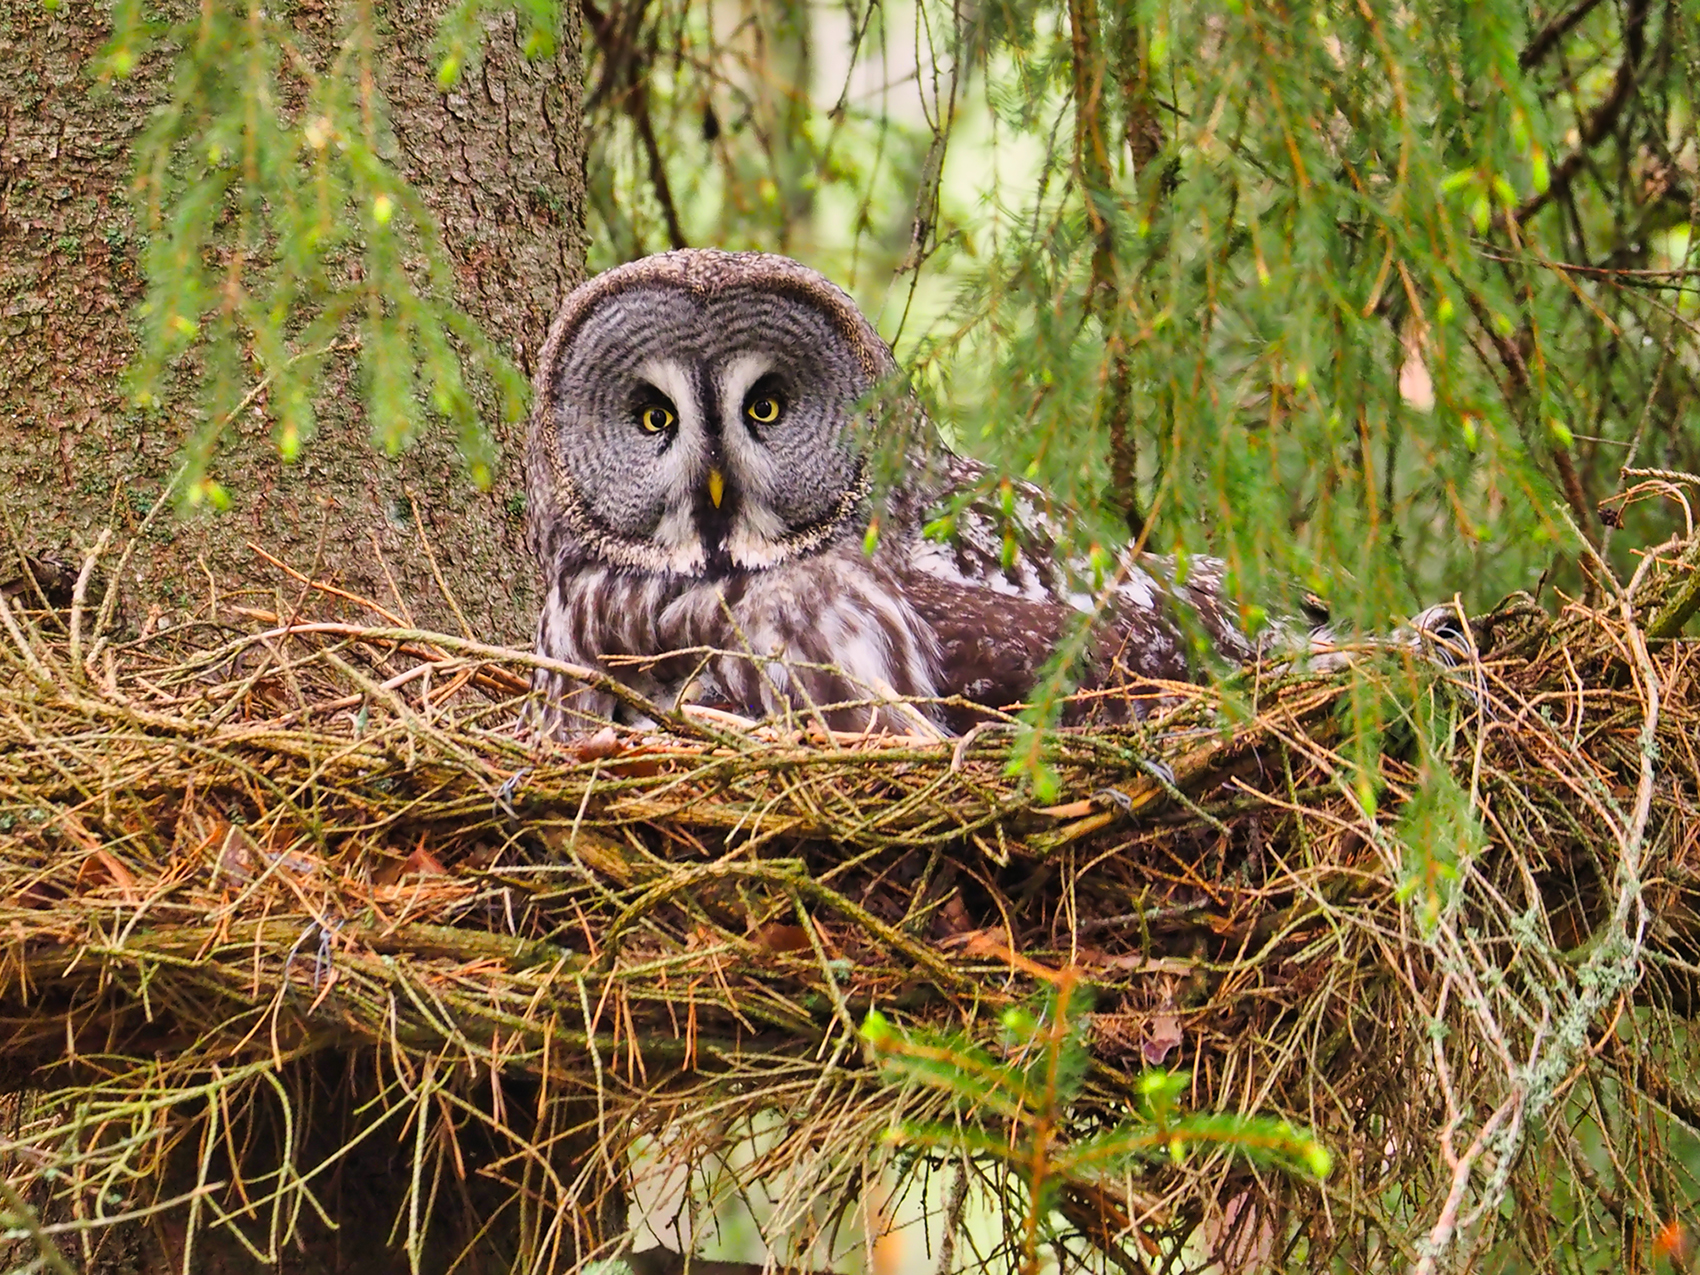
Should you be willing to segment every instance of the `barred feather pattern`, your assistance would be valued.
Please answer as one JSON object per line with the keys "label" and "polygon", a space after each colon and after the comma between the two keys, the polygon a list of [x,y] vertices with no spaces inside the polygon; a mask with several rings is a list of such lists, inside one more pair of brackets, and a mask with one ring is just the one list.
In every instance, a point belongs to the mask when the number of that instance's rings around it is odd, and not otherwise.
{"label": "barred feather pattern", "polygon": [[[538,651],[609,674],[658,707],[668,711],[682,701],[706,701],[761,715],[815,715],[832,728],[906,730],[907,716],[891,707],[893,701],[934,697],[941,653],[930,629],[909,604],[883,558],[864,556],[859,546],[844,545],[773,569],[708,580],[596,566],[556,570],[539,620]],[[541,725],[548,733],[570,733],[620,715],[614,695],[543,668],[534,681],[541,694]]]}
{"label": "barred feather pattern", "polygon": [[[941,650],[940,695],[996,708],[1025,702],[1061,641],[1084,625],[1075,689],[1087,693],[1064,711],[1065,721],[1126,720],[1158,703],[1158,694],[1126,694],[1144,684],[1194,680],[1209,662],[1238,664],[1259,656],[1271,644],[1287,650],[1293,640],[1287,628],[1271,627],[1256,644],[1240,630],[1225,596],[1225,564],[1211,558],[1193,558],[1180,584],[1175,560],[1122,549],[1107,572],[1098,571],[1087,557],[1063,547],[1080,543],[1072,511],[1056,506],[1042,489],[1024,482],[1001,482],[984,464],[954,456],[943,464],[927,522],[942,520],[949,526],[934,538],[914,534],[905,551],[904,591],[933,630]],[[939,713],[948,726],[961,730],[982,718],[971,707],[946,705]]]}

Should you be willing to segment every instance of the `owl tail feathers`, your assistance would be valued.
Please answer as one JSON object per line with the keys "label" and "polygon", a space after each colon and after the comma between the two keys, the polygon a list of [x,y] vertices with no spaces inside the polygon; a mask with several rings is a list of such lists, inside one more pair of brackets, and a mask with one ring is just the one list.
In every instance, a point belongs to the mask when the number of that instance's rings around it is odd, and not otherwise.
{"label": "owl tail feathers", "polygon": [[1461,600],[1456,595],[1450,601],[1431,606],[1414,616],[1408,625],[1396,631],[1395,637],[1408,633],[1410,639],[1432,651],[1445,663],[1454,664],[1458,662],[1454,652],[1468,650],[1475,643],[1475,633],[1462,606]]}

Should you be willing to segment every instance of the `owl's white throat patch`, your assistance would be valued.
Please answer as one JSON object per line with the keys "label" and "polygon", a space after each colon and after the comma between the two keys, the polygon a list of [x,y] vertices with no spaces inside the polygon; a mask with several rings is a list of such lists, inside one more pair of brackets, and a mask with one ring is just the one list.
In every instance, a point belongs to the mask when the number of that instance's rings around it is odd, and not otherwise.
{"label": "owl's white throat patch", "polygon": [[738,513],[726,539],[726,551],[733,565],[746,570],[767,570],[797,555],[796,551],[785,543],[786,527],[773,511],[747,500],[740,502]]}

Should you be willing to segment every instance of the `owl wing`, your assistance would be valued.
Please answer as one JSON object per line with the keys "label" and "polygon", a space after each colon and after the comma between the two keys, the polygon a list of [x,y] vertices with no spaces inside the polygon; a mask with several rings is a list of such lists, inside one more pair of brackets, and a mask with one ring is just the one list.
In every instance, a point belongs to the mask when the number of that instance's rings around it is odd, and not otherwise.
{"label": "owl wing", "polygon": [[[1143,681],[1194,681],[1211,663],[1242,664],[1261,652],[1236,623],[1235,610],[1224,591],[1225,565],[1213,559],[1192,558],[1183,576],[1173,560],[1134,553],[1130,547],[1113,554],[1089,546],[1076,515],[1052,502],[1032,484],[999,478],[980,463],[953,456],[939,468],[927,517],[902,547],[904,589],[919,615],[932,627],[940,647],[938,694],[1001,708],[1026,702],[1062,643],[1073,641],[1078,690],[1127,688]],[[1139,712],[1136,700],[1106,696],[1093,716],[1113,718]],[[958,730],[976,718],[972,710],[960,709],[945,715]],[[1089,715],[1086,707],[1076,705],[1066,715],[1075,721]]]}

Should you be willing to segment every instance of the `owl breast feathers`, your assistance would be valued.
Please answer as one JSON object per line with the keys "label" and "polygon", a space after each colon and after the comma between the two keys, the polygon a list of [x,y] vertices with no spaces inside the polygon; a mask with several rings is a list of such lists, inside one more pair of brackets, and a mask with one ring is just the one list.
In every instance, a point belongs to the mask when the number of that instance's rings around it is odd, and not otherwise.
{"label": "owl breast feathers", "polygon": [[[793,711],[839,728],[907,728],[918,712],[951,731],[1026,700],[1061,641],[1078,640],[1073,676],[1083,691],[1070,713],[1121,718],[1137,713],[1142,684],[1195,678],[1203,655],[1241,663],[1257,653],[1226,612],[1219,564],[1196,560],[1183,584],[1150,560],[1084,551],[1068,514],[1031,485],[998,481],[985,467],[948,451],[908,395],[878,411],[868,401],[901,381],[890,351],[845,292],[790,258],[686,249],[642,259],[595,277],[566,298],[540,358],[526,460],[528,540],[544,571],[545,597],[536,640],[540,655],[603,671],[662,706],[695,699],[754,716]],[[614,696],[546,669],[537,678],[545,729],[567,734],[617,714]],[[872,467],[881,457],[895,477],[875,486]]]}

